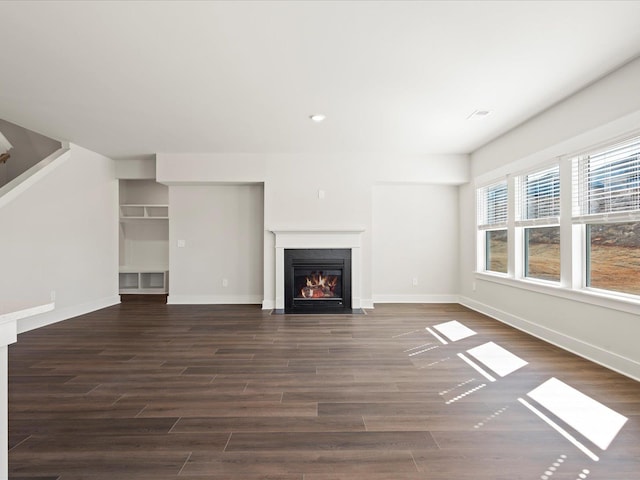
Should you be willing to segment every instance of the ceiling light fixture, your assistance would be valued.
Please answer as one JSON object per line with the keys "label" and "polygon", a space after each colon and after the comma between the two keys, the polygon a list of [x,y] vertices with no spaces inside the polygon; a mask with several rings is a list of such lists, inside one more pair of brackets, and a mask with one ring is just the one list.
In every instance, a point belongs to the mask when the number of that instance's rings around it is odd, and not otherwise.
{"label": "ceiling light fixture", "polygon": [[313,122],[320,123],[325,120],[326,116],[322,114],[314,114],[309,117]]}
{"label": "ceiling light fixture", "polygon": [[485,118],[491,114],[492,112],[488,110],[475,110],[474,112],[470,114],[467,118],[467,120],[477,119],[481,119]]}

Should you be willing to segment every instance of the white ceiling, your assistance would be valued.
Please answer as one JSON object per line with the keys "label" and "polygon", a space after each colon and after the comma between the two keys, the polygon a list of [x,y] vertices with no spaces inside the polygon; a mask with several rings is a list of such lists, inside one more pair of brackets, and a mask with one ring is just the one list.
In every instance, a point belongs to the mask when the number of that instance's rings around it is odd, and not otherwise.
{"label": "white ceiling", "polygon": [[[468,153],[615,69],[640,54],[640,1],[608,1],[498,1],[494,2],[378,1],[110,2],[0,1],[0,117],[59,140],[68,140],[117,159],[163,152],[353,152]],[[493,111],[485,120],[466,120],[475,109]],[[325,113],[325,123],[315,124],[307,118],[314,113]]]}

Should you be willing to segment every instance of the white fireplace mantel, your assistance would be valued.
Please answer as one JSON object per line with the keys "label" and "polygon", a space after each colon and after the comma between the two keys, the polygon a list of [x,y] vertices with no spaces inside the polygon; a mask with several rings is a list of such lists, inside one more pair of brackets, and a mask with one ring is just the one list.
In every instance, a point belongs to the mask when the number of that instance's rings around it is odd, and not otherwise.
{"label": "white fireplace mantel", "polygon": [[327,228],[273,228],[269,230],[275,234],[275,306],[277,310],[284,309],[285,302],[284,295],[284,249],[303,248],[330,249],[330,248],[351,249],[352,291],[352,309],[361,308],[361,237],[365,229],[360,227],[350,228],[341,227]]}

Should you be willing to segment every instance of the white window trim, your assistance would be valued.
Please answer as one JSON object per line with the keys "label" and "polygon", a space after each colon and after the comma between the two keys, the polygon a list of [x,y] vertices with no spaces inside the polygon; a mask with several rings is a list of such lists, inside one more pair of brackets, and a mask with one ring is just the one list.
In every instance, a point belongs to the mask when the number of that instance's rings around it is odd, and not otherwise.
{"label": "white window trim", "polygon": [[[510,202],[509,178],[505,176],[493,179],[492,181],[474,185],[475,210],[476,228],[476,269],[485,272],[503,277],[507,277],[509,273],[496,272],[486,269],[486,251],[487,247],[486,240],[486,232],[490,231],[505,230],[507,231],[509,241],[508,225]],[[491,224],[479,224],[479,216],[480,208],[483,209],[482,219],[486,217],[484,211],[487,207],[486,202],[486,197],[480,198],[479,191],[504,182],[507,188],[507,222],[502,222]]]}

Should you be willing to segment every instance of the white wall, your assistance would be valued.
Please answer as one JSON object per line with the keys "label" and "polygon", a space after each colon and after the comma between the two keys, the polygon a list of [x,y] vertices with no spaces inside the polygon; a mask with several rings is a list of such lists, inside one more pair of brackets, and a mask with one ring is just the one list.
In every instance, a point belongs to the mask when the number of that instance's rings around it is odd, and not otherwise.
{"label": "white wall", "polygon": [[[640,379],[640,350],[636,341],[640,336],[640,306],[622,302],[593,302],[587,295],[565,294],[542,289],[524,288],[522,282],[498,283],[485,276],[475,274],[475,186],[470,184],[460,188],[460,246],[462,303],[630,376]],[[539,162],[570,154],[624,134],[640,129],[640,58],[472,154],[472,171],[474,180],[480,182],[515,172]]]}
{"label": "white wall", "polygon": [[148,179],[155,180],[156,175],[155,162],[155,156],[151,157],[126,159],[120,159],[114,160],[116,177],[120,179]]}
{"label": "white wall", "polygon": [[[373,286],[372,246],[373,230],[373,186],[380,182],[401,182],[409,184],[457,185],[468,181],[468,158],[464,155],[396,155],[374,154],[339,154],[325,155],[303,154],[262,155],[252,154],[158,154],[156,162],[157,180],[168,185],[185,187],[184,193],[202,184],[238,184],[255,182],[264,184],[264,231],[263,306],[275,305],[275,255],[273,234],[268,230],[279,228],[363,228],[362,243],[362,307],[373,307]],[[171,198],[171,231],[175,222],[184,221],[183,229],[200,222],[202,218],[189,218],[188,207],[184,205],[182,213],[175,211],[173,192]],[[179,268],[180,260],[174,258],[174,238],[171,239],[171,289],[176,287],[175,268]],[[412,286],[401,294],[410,295],[414,293]],[[405,215],[408,220],[416,213],[408,210]],[[319,198],[318,190],[324,190],[324,198]],[[181,295],[191,291],[180,287]],[[458,241],[453,236],[449,241],[454,244]]]}
{"label": "white wall", "polygon": [[[205,186],[170,186],[170,260],[169,303],[261,303],[263,295],[263,185],[209,185]],[[178,240],[184,240],[184,247],[178,247]],[[226,278],[227,286],[222,284]]]}
{"label": "white wall", "polygon": [[51,292],[55,291],[56,309],[52,312],[24,320],[18,325],[19,333],[46,324],[114,304],[119,302],[118,289],[117,183],[114,177],[113,164],[110,159],[72,144],[69,154],[55,161],[40,179],[0,209],[0,263],[2,270],[0,277],[0,301],[37,305],[51,302]]}
{"label": "white wall", "polygon": [[[456,186],[434,185],[376,185],[373,189],[373,242],[372,249],[374,302],[456,302],[458,290],[458,190]],[[417,285],[412,284],[415,278]]]}
{"label": "white wall", "polygon": [[119,265],[132,270],[164,271],[168,269],[169,263],[169,222],[165,220],[152,220],[154,221],[125,222],[120,224]]}
{"label": "white wall", "polygon": [[630,130],[640,128],[638,113],[640,109],[640,92],[638,88],[638,78],[640,78],[640,58],[586,88],[473,153],[471,165],[471,177],[475,178],[487,173],[493,174],[518,168],[528,162],[547,159],[566,154],[588,147]]}

